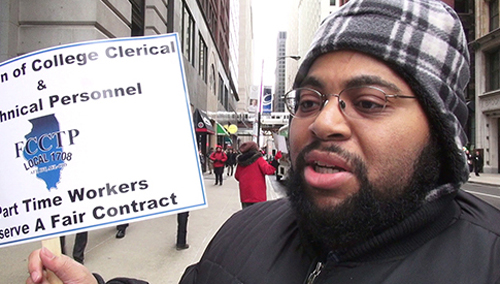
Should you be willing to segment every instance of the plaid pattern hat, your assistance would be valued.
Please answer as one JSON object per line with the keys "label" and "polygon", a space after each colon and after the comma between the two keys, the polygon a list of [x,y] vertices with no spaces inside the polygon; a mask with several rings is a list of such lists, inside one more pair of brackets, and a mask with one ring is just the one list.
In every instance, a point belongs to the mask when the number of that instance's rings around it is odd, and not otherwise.
{"label": "plaid pattern hat", "polygon": [[464,95],[464,91],[469,79],[469,56],[465,35],[459,18],[452,8],[437,0],[351,0],[338,11],[325,19],[317,32],[309,50],[300,67],[293,87],[299,86],[313,63],[320,55],[337,50],[352,50],[364,53],[383,61],[401,76],[409,85],[417,96],[430,122],[431,127],[438,135],[438,141],[445,151],[443,177],[440,178],[447,184],[428,194],[428,200],[436,198],[445,193],[455,191],[468,179],[469,173],[462,147],[467,141],[464,129],[468,114]]}

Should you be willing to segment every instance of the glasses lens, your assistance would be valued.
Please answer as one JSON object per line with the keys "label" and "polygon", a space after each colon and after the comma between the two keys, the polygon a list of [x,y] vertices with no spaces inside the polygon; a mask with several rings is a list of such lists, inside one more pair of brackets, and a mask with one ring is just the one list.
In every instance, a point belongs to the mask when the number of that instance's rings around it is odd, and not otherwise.
{"label": "glasses lens", "polygon": [[321,110],[322,104],[322,98],[321,94],[316,91],[312,89],[304,88],[299,88],[287,93],[285,100],[288,107],[293,116],[300,117],[306,117],[317,114]]}
{"label": "glasses lens", "polygon": [[381,114],[384,110],[387,102],[386,95],[383,91],[373,87],[357,87],[343,90],[339,95],[339,100],[341,108],[348,117],[355,118],[364,118],[373,116]]}
{"label": "glasses lens", "polygon": [[296,99],[296,94],[297,94],[296,90],[292,90],[285,94],[285,99],[284,97],[286,107],[293,116],[295,116],[297,102]]}

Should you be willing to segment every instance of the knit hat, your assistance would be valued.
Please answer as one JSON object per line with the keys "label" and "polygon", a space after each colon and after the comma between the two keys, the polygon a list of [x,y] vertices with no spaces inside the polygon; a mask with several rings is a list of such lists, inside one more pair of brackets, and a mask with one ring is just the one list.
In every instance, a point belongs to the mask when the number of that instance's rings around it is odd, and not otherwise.
{"label": "knit hat", "polygon": [[300,67],[293,86],[299,87],[314,61],[323,54],[339,50],[352,50],[364,53],[383,61],[405,80],[417,96],[435,133],[439,134],[437,138],[446,156],[442,179],[450,185],[428,194],[428,200],[436,198],[443,193],[454,191],[468,179],[469,173],[464,152],[461,148],[468,142],[464,130],[468,114],[464,95],[464,91],[469,79],[469,56],[465,35],[459,18],[452,8],[438,0],[351,0],[338,11],[325,19],[316,34],[310,48]]}
{"label": "knit hat", "polygon": [[247,142],[246,142],[240,145],[239,150],[243,153],[245,153],[252,150],[254,151],[258,151],[258,146],[255,142],[251,141]]}

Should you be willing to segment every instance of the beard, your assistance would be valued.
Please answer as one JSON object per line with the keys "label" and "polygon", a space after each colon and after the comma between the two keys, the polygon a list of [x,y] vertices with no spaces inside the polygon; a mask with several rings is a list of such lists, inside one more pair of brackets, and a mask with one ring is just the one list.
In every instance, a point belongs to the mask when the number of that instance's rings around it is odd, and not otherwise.
{"label": "beard", "polygon": [[[312,247],[319,253],[345,249],[355,244],[365,241],[406,218],[422,206],[428,192],[438,185],[440,173],[439,147],[435,139],[431,138],[429,143],[422,150],[419,156],[413,163],[412,173],[407,181],[399,180],[395,173],[387,172],[387,179],[383,184],[375,185],[369,181],[366,164],[357,156],[349,153],[336,146],[321,149],[320,143],[313,143],[302,150],[296,160],[295,167],[290,170],[287,187],[287,193],[297,217],[300,232]],[[330,208],[321,208],[315,205],[308,193],[308,186],[304,180],[303,173],[306,163],[304,158],[305,154],[314,149],[335,152],[349,162],[354,170],[353,174],[358,180],[360,187],[358,191],[337,205]]]}

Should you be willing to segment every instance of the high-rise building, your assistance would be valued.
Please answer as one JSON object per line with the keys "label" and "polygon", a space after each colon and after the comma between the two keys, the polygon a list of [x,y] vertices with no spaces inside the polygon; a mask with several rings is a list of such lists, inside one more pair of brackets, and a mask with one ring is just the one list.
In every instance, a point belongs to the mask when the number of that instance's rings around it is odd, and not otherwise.
{"label": "high-rise building", "polygon": [[[306,54],[312,41],[314,35],[322,20],[331,13],[339,8],[346,1],[338,0],[291,0],[290,5],[296,9],[290,9],[291,15],[287,18],[289,18],[286,47],[287,55],[292,55],[302,57]],[[292,87],[296,72],[301,61],[289,60],[285,63],[286,68],[285,83],[285,90],[291,89]]]}
{"label": "high-rise building", "polygon": [[286,62],[287,58],[286,48],[286,44],[287,32],[282,31],[278,33],[276,48],[276,54],[277,58],[276,62],[275,79],[275,86],[273,104],[273,112],[285,112],[285,107],[283,97],[285,93]]}

